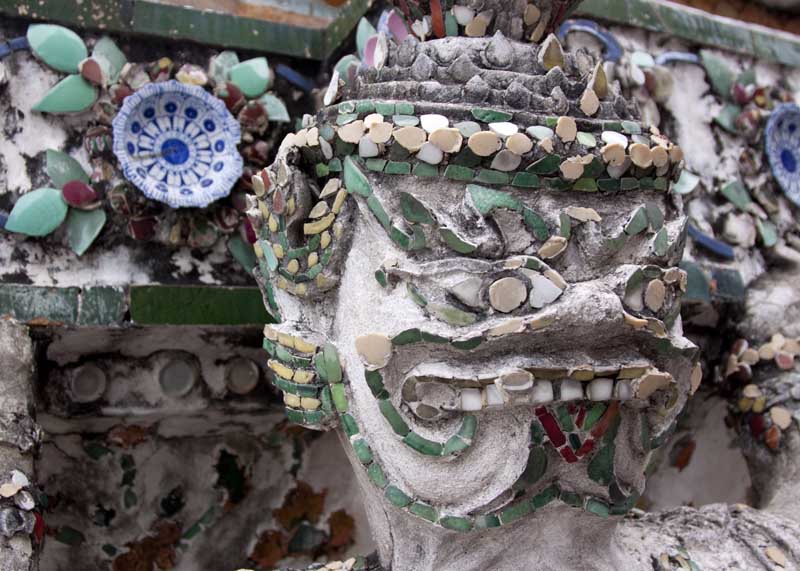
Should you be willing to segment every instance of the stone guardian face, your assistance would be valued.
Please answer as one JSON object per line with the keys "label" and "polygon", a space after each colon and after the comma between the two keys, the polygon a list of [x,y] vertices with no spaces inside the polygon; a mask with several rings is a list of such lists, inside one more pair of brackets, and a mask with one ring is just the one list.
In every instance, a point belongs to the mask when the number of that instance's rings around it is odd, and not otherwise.
{"label": "stone guardian face", "polygon": [[323,109],[303,130],[285,139],[276,163],[257,176],[250,214],[258,227],[261,282],[269,309],[282,320],[264,331],[278,388],[284,391],[289,418],[308,427],[340,429],[365,490],[373,527],[398,516],[446,531],[467,533],[539,517],[542,527],[552,506],[564,504],[600,517],[625,514],[644,490],[644,471],[652,451],[664,441],[701,373],[693,367],[694,347],[682,335],[678,308],[687,277],[676,266],[682,254],[686,226],[680,204],[668,191],[683,165],[680,149],[636,121],[635,112],[608,83],[601,64],[586,54],[566,55],[553,35],[539,45],[511,41],[499,31],[492,37],[389,41],[386,61],[360,75],[338,103]]}

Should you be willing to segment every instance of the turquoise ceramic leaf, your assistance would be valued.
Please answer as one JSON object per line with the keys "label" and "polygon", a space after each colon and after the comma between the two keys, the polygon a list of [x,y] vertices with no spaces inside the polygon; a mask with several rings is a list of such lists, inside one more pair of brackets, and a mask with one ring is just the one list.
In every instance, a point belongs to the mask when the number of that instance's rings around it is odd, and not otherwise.
{"label": "turquoise ceramic leaf", "polygon": [[27,38],[32,50],[37,57],[50,67],[58,71],[69,73],[78,73],[78,63],[86,58],[88,54],[84,41],[74,32],[61,26],[48,24],[36,24],[28,27]]}
{"label": "turquoise ceramic leaf", "polygon": [[83,111],[91,107],[98,98],[98,90],[79,75],[70,75],[50,89],[38,103],[32,109],[43,113],[75,113]]}
{"label": "turquoise ceramic leaf", "polygon": [[375,28],[367,19],[362,17],[358,25],[356,34],[357,50],[359,58],[363,59],[367,41],[371,37],[377,34],[377,30]]}
{"label": "turquoise ceramic leaf", "polygon": [[230,69],[230,81],[238,87],[247,98],[256,98],[263,94],[271,85],[273,77],[266,58],[260,57],[241,62]]}
{"label": "turquoise ceramic leaf", "polygon": [[118,47],[112,39],[106,36],[100,39],[93,48],[92,57],[98,61],[103,62],[109,83],[115,83],[119,77],[121,70],[127,62],[126,56]]}
{"label": "turquoise ceramic leaf", "polygon": [[70,181],[78,180],[88,184],[90,181],[89,177],[77,160],[65,153],[51,149],[46,152],[46,170],[53,184],[57,188],[62,188]]}
{"label": "turquoise ceramic leaf", "polygon": [[238,235],[234,235],[228,242],[228,248],[230,252],[237,261],[240,264],[250,273],[257,264],[257,261],[254,250],[252,245],[247,243]]}
{"label": "turquoise ceramic leaf", "polygon": [[44,236],[54,231],[65,219],[68,207],[62,196],[61,191],[53,188],[42,188],[24,194],[18,199],[9,216],[5,228],[9,232],[18,233],[33,236]]}
{"label": "turquoise ceramic leaf", "polygon": [[260,102],[265,106],[270,121],[281,122],[290,122],[290,117],[287,109],[283,101],[277,97],[271,94],[266,94],[260,98]]}
{"label": "turquoise ceramic leaf", "polygon": [[68,241],[71,249],[80,257],[91,245],[100,233],[106,222],[107,217],[105,211],[101,208],[86,211],[75,209],[71,209],[67,218],[67,229]]}

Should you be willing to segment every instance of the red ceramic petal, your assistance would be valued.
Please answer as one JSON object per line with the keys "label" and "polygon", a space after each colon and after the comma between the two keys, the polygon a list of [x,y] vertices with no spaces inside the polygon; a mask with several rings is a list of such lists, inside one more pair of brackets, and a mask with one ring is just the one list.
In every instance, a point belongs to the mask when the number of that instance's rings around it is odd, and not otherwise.
{"label": "red ceramic petal", "polygon": [[255,231],[248,217],[244,217],[243,230],[244,236],[249,244],[254,244],[257,240],[257,236]]}
{"label": "red ceramic petal", "polygon": [[98,196],[92,187],[83,182],[78,180],[74,180],[65,184],[62,190],[62,194],[65,201],[71,206],[80,208],[81,207],[98,201]]}
{"label": "red ceramic petal", "polygon": [[95,59],[89,58],[82,61],[79,65],[81,76],[89,82],[99,86],[105,86],[107,80],[100,64]]}
{"label": "red ceramic petal", "polygon": [[440,0],[430,0],[432,23],[432,29],[437,38],[442,38],[446,35],[443,10]]}

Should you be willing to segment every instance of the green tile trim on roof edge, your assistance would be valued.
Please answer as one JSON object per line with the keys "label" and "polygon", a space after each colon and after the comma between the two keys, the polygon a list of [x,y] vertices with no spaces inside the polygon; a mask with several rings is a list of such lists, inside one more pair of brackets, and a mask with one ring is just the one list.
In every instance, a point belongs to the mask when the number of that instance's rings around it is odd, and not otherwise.
{"label": "green tile trim on roof edge", "polygon": [[701,44],[795,67],[800,66],[800,37],[778,30],[729,18],[713,15],[694,8],[676,4],[663,0],[586,0],[576,9],[576,14],[608,22],[642,28],[675,36]]}
{"label": "green tile trim on roof edge", "polygon": [[319,60],[329,57],[351,31],[368,7],[368,0],[351,0],[340,10],[339,15],[325,28],[308,28],[182,6],[163,4],[147,0],[95,0],[78,5],[60,0],[0,0],[0,14],[58,23],[76,28],[156,36],[178,40],[187,40],[210,45],[223,46],[227,49],[239,49]]}

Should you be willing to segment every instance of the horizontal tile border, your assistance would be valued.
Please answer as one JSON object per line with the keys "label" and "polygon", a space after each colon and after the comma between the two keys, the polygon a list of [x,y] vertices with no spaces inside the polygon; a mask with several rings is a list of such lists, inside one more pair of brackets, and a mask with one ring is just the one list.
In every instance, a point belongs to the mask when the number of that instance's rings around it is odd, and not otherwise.
{"label": "horizontal tile border", "polygon": [[800,37],[777,30],[707,13],[697,9],[661,0],[585,0],[575,12],[580,15],[592,17],[602,21],[638,27],[679,37],[704,45],[711,46],[791,66],[800,66]]}
{"label": "horizontal tile border", "polygon": [[120,287],[111,286],[79,287],[52,287],[5,283],[0,285],[0,317],[11,317],[32,326],[79,326],[112,327],[126,325],[260,326],[275,321],[265,310],[261,294],[257,287],[188,286],[147,285]]}
{"label": "horizontal tile border", "polygon": [[242,49],[319,60],[329,57],[351,31],[368,8],[368,0],[350,0],[340,11],[338,17],[325,28],[303,27],[175,5],[163,4],[148,0],[95,0],[78,4],[61,0],[0,0],[0,15],[50,21],[88,29],[156,36],[177,40],[188,40],[204,44],[222,46],[228,49]]}

